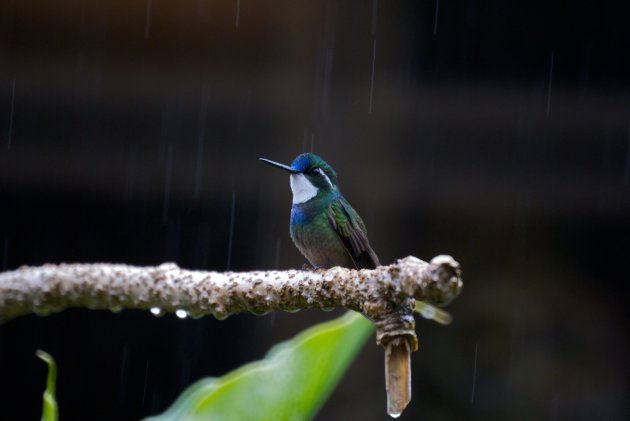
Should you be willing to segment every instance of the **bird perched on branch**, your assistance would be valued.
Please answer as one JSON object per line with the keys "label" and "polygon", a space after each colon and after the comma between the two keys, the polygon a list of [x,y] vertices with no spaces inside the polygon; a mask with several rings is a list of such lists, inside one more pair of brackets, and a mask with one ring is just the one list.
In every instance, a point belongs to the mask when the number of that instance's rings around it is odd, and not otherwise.
{"label": "bird perched on branch", "polygon": [[[290,166],[263,158],[260,160],[290,173],[290,184],[293,194],[293,201],[291,211],[290,232],[293,242],[314,268],[329,268],[335,266],[359,269],[372,269],[380,265],[378,258],[369,243],[365,224],[341,193],[338,186],[337,175],[333,168],[317,155],[310,153],[305,153],[296,157]],[[433,320],[441,324],[450,324],[452,319],[449,313],[422,301],[416,301],[415,310],[425,318]]]}
{"label": "bird perched on branch", "polygon": [[329,268],[335,266],[358,269],[363,268],[372,269],[379,266],[379,260],[369,243],[364,222],[341,193],[338,186],[337,175],[334,169],[318,156],[311,153],[303,153],[295,158],[290,166],[262,158],[260,160],[290,173],[290,184],[293,196],[290,225],[290,234],[293,242],[314,268]]}

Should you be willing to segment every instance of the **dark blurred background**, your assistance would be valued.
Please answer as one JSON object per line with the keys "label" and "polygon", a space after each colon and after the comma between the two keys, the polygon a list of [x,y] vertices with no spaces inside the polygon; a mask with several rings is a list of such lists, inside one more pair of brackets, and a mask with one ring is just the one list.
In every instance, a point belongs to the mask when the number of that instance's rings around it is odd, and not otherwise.
{"label": "dark blurred background", "polygon": [[[299,268],[304,261],[287,235],[291,196],[287,175],[256,162],[260,156],[288,163],[302,151],[315,151],[338,170],[342,190],[367,223],[372,244],[384,264],[411,254],[427,260],[442,252],[453,255],[464,267],[465,291],[448,309],[456,319],[449,328],[418,320],[420,350],[413,355],[413,400],[401,419],[452,420],[627,419],[630,413],[625,285],[630,278],[630,9],[627,1],[306,1],[203,0],[79,1],[4,0],[0,4],[0,261],[2,270],[51,262],[121,262],[145,266],[171,261],[191,270]],[[0,325],[0,406],[6,419],[39,419],[46,369],[34,354],[39,347],[53,354],[59,365],[58,396],[62,420],[133,419],[163,411],[186,386],[202,376],[217,376],[261,356],[273,344],[335,314],[311,311],[263,316],[241,315],[225,320],[180,320],[171,314],[159,319],[142,311],[107,312],[75,309],[48,317],[28,316]],[[386,420],[382,351],[371,340],[317,418]]]}

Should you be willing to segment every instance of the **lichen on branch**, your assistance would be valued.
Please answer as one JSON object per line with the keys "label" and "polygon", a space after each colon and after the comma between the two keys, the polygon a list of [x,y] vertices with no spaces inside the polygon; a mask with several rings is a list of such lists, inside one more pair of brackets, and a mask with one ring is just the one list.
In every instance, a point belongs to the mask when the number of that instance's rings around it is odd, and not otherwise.
{"label": "lichen on branch", "polygon": [[233,314],[245,312],[264,314],[277,310],[292,311],[308,308],[331,308],[340,307],[361,312],[373,320],[380,320],[401,305],[408,306],[410,298],[422,300],[440,306],[446,305],[459,294],[463,286],[458,263],[449,256],[438,256],[428,263],[413,257],[402,258],[390,266],[381,266],[372,270],[355,270],[337,267],[326,270],[304,271],[293,270],[283,271],[221,272],[194,271],[183,269],[172,263],[167,263],[154,267],[139,267],[120,264],[97,263],[93,264],[48,264],[36,267],[24,266],[16,270],[0,273],[0,322],[31,313],[44,315],[75,307],[118,311],[122,309],[158,309],[162,312],[186,311],[191,317],[211,315],[221,320]]}

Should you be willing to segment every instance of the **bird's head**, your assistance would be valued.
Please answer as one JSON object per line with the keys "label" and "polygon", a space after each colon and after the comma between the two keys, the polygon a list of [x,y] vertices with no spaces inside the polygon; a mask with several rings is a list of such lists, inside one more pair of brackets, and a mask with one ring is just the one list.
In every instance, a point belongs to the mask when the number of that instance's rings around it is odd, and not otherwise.
{"label": "bird's head", "polygon": [[293,204],[305,203],[315,197],[338,190],[336,171],[317,155],[310,153],[303,153],[295,158],[290,166],[278,163],[261,157],[260,160],[274,166],[285,170],[290,173],[290,183],[293,194]]}

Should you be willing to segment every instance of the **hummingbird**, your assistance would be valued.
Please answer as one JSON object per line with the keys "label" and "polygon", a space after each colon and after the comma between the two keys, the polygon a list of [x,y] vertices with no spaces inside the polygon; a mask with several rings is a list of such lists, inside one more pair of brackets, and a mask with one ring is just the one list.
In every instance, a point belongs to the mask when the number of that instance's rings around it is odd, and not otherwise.
{"label": "hummingbird", "polygon": [[329,268],[336,266],[359,269],[363,268],[372,269],[380,265],[378,257],[369,244],[366,227],[362,219],[345,198],[339,189],[337,175],[334,169],[318,156],[312,153],[304,153],[297,156],[290,166],[263,158],[258,158],[266,163],[289,172],[290,176],[290,186],[293,194],[290,224],[290,235],[294,244],[314,268]]}

